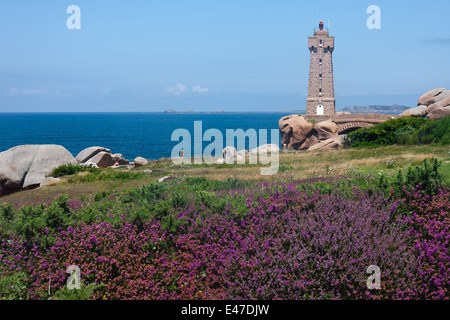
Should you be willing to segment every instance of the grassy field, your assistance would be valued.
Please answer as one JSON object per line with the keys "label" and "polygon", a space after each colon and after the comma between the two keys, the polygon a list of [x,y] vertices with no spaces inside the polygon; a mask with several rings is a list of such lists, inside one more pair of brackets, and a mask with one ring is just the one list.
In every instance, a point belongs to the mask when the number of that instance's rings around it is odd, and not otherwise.
{"label": "grassy field", "polygon": [[[261,165],[175,165],[168,159],[153,161],[146,166],[102,169],[63,165],[52,172],[51,176],[64,176],[58,184],[12,194],[0,200],[0,299],[114,300],[133,299],[160,300],[242,300],[367,299],[371,300],[446,299],[449,291],[450,259],[448,254],[450,165],[449,147],[436,146],[384,147],[373,149],[345,149],[329,152],[281,152],[279,172],[272,176],[261,176]],[[379,291],[367,290],[367,267],[375,265],[383,271]],[[67,289],[67,267],[79,266],[83,283],[80,290]],[[177,178],[163,184],[155,181],[164,176]]]}
{"label": "grassy field", "polygon": [[[66,194],[71,198],[89,197],[101,191],[108,190],[118,190],[145,185],[156,181],[160,178],[166,176],[173,176],[178,178],[202,176],[212,180],[224,180],[231,178],[256,182],[285,182],[308,178],[342,175],[351,175],[360,173],[373,175],[384,174],[392,174],[411,165],[418,165],[425,159],[437,158],[443,161],[441,172],[449,184],[450,182],[450,150],[448,146],[427,145],[423,146],[393,146],[370,149],[343,149],[335,151],[320,151],[314,152],[296,151],[281,152],[279,172],[272,176],[261,176],[260,171],[262,165],[220,165],[216,164],[212,165],[203,164],[199,165],[174,165],[170,159],[164,159],[153,161],[146,166],[128,170],[123,168],[115,169],[104,169],[101,175],[84,172],[68,177],[64,177],[61,183],[40,188],[16,193],[0,198],[0,203],[11,203],[16,206],[50,202],[59,196]],[[144,171],[152,170],[151,174]]]}

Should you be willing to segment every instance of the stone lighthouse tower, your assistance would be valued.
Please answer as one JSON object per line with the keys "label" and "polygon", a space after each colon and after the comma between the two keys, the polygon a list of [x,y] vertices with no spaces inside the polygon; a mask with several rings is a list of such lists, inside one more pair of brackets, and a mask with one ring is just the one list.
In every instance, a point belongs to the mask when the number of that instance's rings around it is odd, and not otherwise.
{"label": "stone lighthouse tower", "polygon": [[320,30],[314,31],[314,37],[308,37],[308,45],[310,52],[310,62],[309,85],[306,112],[307,110],[307,115],[328,116],[335,114],[335,106],[334,87],[333,76],[332,53],[334,49],[334,36],[330,36],[328,31],[323,30],[323,22],[320,20],[319,29]]}

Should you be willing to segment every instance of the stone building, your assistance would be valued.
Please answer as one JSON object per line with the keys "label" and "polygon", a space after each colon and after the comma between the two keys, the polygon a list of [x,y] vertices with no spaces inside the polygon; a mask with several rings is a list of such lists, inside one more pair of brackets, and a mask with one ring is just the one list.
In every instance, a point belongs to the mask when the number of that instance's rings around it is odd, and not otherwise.
{"label": "stone building", "polygon": [[329,31],[323,30],[323,22],[320,20],[319,29],[320,30],[314,31],[314,37],[308,37],[308,45],[310,52],[310,63],[309,82],[307,103],[306,112],[307,115],[324,116],[330,116],[335,114],[335,108],[334,85],[333,76],[332,53],[334,49],[334,36],[329,36]]}

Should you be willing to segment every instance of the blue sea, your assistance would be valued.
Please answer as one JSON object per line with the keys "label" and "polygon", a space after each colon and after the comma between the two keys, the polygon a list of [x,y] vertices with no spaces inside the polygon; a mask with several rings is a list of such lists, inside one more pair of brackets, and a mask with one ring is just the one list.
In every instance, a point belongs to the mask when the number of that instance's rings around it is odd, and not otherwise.
{"label": "blue sea", "polygon": [[[211,128],[219,129],[225,138],[227,129],[241,129],[245,131],[249,129],[267,129],[267,143],[271,143],[270,129],[278,129],[278,122],[280,118],[290,114],[276,113],[204,114],[133,113],[0,113],[0,152],[7,150],[18,145],[31,144],[56,144],[64,146],[75,156],[82,150],[91,146],[100,146],[111,149],[112,153],[122,153],[126,159],[132,161],[139,156],[153,160],[171,156],[172,148],[180,142],[171,140],[172,132],[177,129],[185,129],[189,131],[194,141],[194,121],[202,121],[202,133]],[[207,145],[211,142],[204,142],[203,146]]]}

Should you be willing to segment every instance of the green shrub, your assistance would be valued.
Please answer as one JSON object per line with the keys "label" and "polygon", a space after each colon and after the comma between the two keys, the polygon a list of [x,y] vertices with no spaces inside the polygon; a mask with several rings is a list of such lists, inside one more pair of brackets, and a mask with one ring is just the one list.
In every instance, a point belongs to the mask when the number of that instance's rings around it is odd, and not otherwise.
{"label": "green shrub", "polygon": [[100,169],[95,167],[91,165],[87,166],[83,166],[78,164],[65,164],[53,169],[48,176],[56,178],[64,176],[68,176],[76,174],[76,173],[88,171],[88,172],[97,174],[100,173]]}
{"label": "green shrub", "polygon": [[293,167],[292,166],[280,165],[278,171],[280,172],[284,172],[288,171],[293,170]]}
{"label": "green shrub", "polygon": [[163,230],[170,231],[171,233],[175,233],[179,230],[177,229],[184,224],[184,219],[177,219],[176,214],[170,213],[161,218],[161,227]]}
{"label": "green shrub", "polygon": [[236,189],[245,187],[249,187],[252,183],[234,178],[229,178],[225,181],[214,180],[210,180],[204,177],[188,177],[185,181],[180,187],[186,186],[189,190],[194,191],[198,191],[202,190],[207,191],[215,191],[232,189]]}
{"label": "green shrub", "polygon": [[23,295],[26,288],[26,283],[23,281],[26,279],[26,275],[21,272],[10,275],[1,277],[0,278],[0,300],[21,300]]}
{"label": "green shrub", "polygon": [[439,142],[443,144],[449,144],[450,142],[450,116],[448,116],[436,122],[432,132],[432,134],[434,142]]}
{"label": "green shrub", "polygon": [[91,284],[87,286],[82,285],[80,289],[68,289],[66,286],[62,288],[55,292],[52,296],[53,299],[58,300],[89,300],[94,293],[95,290],[101,287],[102,287],[106,286],[102,284],[101,285]]}
{"label": "green shrub", "polygon": [[450,144],[450,116],[439,120],[429,120],[421,118],[407,117],[400,118],[387,121],[369,128],[365,128],[349,133],[345,142],[346,146],[356,147],[354,148],[376,147],[390,145],[397,143],[403,145],[413,145],[437,143],[446,144]]}
{"label": "green shrub", "polygon": [[348,134],[348,138],[350,146],[358,148],[371,147],[375,147],[391,145],[397,143],[398,138],[405,139],[404,136],[410,132],[413,133],[415,129],[416,129],[423,125],[427,120],[422,118],[406,117],[401,117],[403,118],[389,120],[387,121],[369,128],[363,128],[355,131]]}
{"label": "green shrub", "polygon": [[410,166],[405,170],[398,170],[395,176],[382,175],[370,180],[375,189],[383,192],[386,194],[393,193],[398,196],[402,196],[404,186],[408,191],[420,185],[422,192],[428,195],[434,195],[439,188],[443,186],[443,177],[440,173],[440,168],[443,162],[433,158],[430,162],[426,158],[421,165],[415,166]]}
{"label": "green shrub", "polygon": [[[443,162],[436,159],[432,159],[431,162],[425,159],[421,166],[410,166],[404,175],[404,180],[402,181],[407,188],[410,189],[420,184],[423,190],[426,194],[430,195],[434,194],[437,189],[441,187],[443,178],[439,173],[439,169]],[[404,174],[399,172],[398,176],[401,174]],[[395,187],[399,188],[399,184]],[[397,181],[399,179],[397,176]]]}
{"label": "green shrub", "polygon": [[109,197],[116,192],[113,190],[103,190],[94,195],[93,200],[97,202]]}
{"label": "green shrub", "polygon": [[150,202],[153,202],[161,198],[169,191],[169,187],[167,185],[158,183],[154,183],[142,186],[141,188],[133,188],[125,190],[121,196],[121,201],[125,203],[133,202],[140,205],[148,206]]}
{"label": "green shrub", "polygon": [[395,133],[397,143],[400,144],[406,145],[411,144],[411,136],[414,131],[414,128],[412,127],[413,126],[407,125],[403,127],[398,129]]}
{"label": "green shrub", "polygon": [[4,204],[0,205],[0,219],[3,220],[9,221],[13,219],[14,215],[14,209],[12,205],[13,204]]}
{"label": "green shrub", "polygon": [[57,233],[59,228],[63,229],[73,224],[73,215],[68,204],[68,197],[65,195],[58,198],[50,205],[41,204],[28,206],[22,206],[17,213],[9,206],[2,206],[0,212],[3,212],[0,222],[0,235],[7,235],[16,234],[21,236],[27,241],[29,245],[37,244],[43,247],[50,247],[55,241],[53,234]]}

